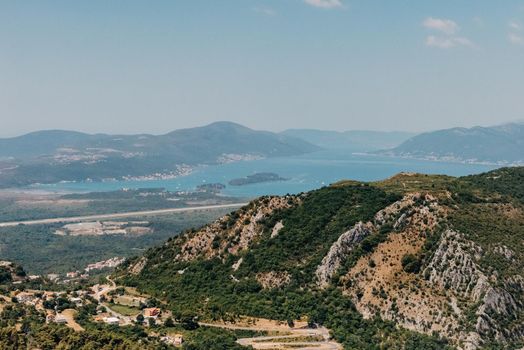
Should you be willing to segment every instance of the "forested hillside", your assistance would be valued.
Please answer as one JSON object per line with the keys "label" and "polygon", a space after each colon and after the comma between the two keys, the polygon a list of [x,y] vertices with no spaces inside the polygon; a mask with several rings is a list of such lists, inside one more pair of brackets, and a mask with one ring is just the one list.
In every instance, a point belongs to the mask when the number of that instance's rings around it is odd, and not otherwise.
{"label": "forested hillside", "polygon": [[439,349],[450,348],[479,349],[519,348],[524,341],[524,275],[524,200],[524,168],[506,168],[479,175],[459,178],[413,174],[400,174],[389,179],[374,183],[343,181],[312,192],[281,197],[261,197],[247,206],[197,230],[190,230],[141,256],[130,260],[116,273],[119,283],[136,287],[167,302],[176,315],[198,315],[202,319],[233,319],[241,314],[289,321],[306,317],[310,324],[320,324],[330,328],[335,339],[347,349]]}
{"label": "forested hillside", "polygon": [[206,126],[188,129],[180,129],[164,135],[151,135],[147,134],[129,135],[86,134],[77,132],[53,130],[49,131],[41,131],[13,138],[0,139],[0,188],[24,185],[35,183],[55,183],[61,181],[100,180],[113,178],[154,176],[173,177],[185,174],[194,166],[202,164],[212,164],[269,157],[297,155],[319,150],[319,147],[297,138],[263,131],[253,130],[235,123],[225,122],[217,122]]}
{"label": "forested hillside", "polygon": [[453,161],[474,162],[486,162],[490,163],[522,165],[524,161],[524,155],[522,151],[524,147],[524,123],[511,123],[508,124],[490,127],[455,128],[440,130],[419,134],[407,140],[398,146],[389,150],[381,151],[377,153],[395,156]]}

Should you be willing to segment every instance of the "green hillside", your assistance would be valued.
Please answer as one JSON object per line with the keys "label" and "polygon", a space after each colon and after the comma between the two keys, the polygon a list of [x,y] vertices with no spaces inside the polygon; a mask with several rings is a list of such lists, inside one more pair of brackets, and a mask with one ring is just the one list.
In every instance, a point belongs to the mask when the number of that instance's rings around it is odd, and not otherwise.
{"label": "green hillside", "polygon": [[98,180],[113,178],[144,176],[155,174],[179,175],[192,166],[203,164],[213,164],[254,158],[297,155],[319,150],[317,146],[296,138],[263,131],[257,131],[231,122],[218,122],[202,127],[177,130],[164,135],[151,135],[147,134],[129,135],[86,134],[77,132],[53,130],[36,132],[18,137],[0,140],[0,188],[25,185],[33,183],[53,183],[61,181],[73,181],[89,179]]}
{"label": "green hillside", "polygon": [[128,262],[116,273],[119,282],[139,289],[167,302],[176,315],[196,315],[204,319],[233,319],[239,315],[256,316],[284,320],[307,318],[311,324],[318,323],[330,328],[334,337],[348,349],[441,349],[454,346],[476,348],[518,348],[524,339],[524,279],[521,275],[524,261],[524,233],[523,168],[506,168],[479,175],[459,178],[413,174],[402,174],[378,183],[342,182],[311,192],[295,196],[259,198],[247,206],[197,230],[191,230]]}

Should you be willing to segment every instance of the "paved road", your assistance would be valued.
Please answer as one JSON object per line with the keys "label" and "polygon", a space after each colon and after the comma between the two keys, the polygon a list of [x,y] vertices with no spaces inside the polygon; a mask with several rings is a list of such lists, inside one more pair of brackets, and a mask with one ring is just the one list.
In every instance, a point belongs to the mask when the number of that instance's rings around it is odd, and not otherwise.
{"label": "paved road", "polygon": [[104,306],[109,314],[113,317],[115,317],[121,320],[121,325],[129,325],[133,323],[134,318],[127,316],[125,316],[117,312],[110,308],[110,305],[106,302],[101,302],[102,295],[108,300],[108,293],[118,288],[115,282],[108,275],[106,278],[110,283],[110,285],[105,284],[103,285],[96,285],[91,288],[95,291],[94,298],[100,302],[100,305]]}
{"label": "paved road", "polygon": [[185,212],[214,209],[233,208],[238,208],[249,203],[233,203],[231,204],[214,205],[193,207],[177,208],[163,209],[144,211],[140,211],[120,213],[105,214],[82,216],[72,217],[54,218],[33,220],[6,222],[0,223],[0,227],[11,227],[19,225],[34,225],[58,223],[66,223],[96,220],[121,218],[139,216],[164,214]]}

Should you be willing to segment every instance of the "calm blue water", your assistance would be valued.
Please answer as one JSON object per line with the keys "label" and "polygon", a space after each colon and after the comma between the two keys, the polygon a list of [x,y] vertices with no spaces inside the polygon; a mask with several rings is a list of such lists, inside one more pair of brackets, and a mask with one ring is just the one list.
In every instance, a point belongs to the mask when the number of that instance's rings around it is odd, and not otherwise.
{"label": "calm blue water", "polygon": [[[126,188],[157,188],[162,187],[170,191],[191,190],[201,184],[219,182],[227,186],[223,193],[227,195],[243,197],[251,197],[269,194],[276,194],[297,193],[314,189],[344,179],[371,181],[384,179],[402,171],[459,176],[473,174],[491,170],[497,166],[461,164],[358,155],[338,150],[328,150],[295,157],[276,158],[202,167],[197,169],[190,175],[170,180],[136,181],[92,182],[65,183],[31,186],[35,189],[51,191],[79,192],[110,191]],[[258,172],[274,172],[290,181],[254,184],[243,186],[229,186],[227,182],[232,179],[246,176]]]}

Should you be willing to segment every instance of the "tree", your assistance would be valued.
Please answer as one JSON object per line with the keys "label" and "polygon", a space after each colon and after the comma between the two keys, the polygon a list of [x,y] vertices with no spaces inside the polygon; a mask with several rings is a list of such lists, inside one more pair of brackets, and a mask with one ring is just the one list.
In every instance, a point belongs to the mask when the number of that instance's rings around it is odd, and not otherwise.
{"label": "tree", "polygon": [[402,266],[404,270],[405,271],[409,273],[417,273],[420,271],[421,263],[420,259],[418,259],[415,255],[411,254],[408,254],[404,255],[401,261]]}
{"label": "tree", "polygon": [[295,327],[294,326],[294,322],[292,318],[288,318],[287,321],[288,326],[291,328]]}
{"label": "tree", "polygon": [[189,330],[193,330],[198,328],[199,326],[197,322],[195,322],[195,318],[192,316],[186,315],[188,316],[183,316],[181,320],[182,326],[184,329]]}
{"label": "tree", "polygon": [[144,320],[144,316],[141,314],[140,314],[136,316],[136,323],[139,324],[143,324]]}
{"label": "tree", "polygon": [[164,326],[168,327],[172,327],[174,326],[174,322],[172,318],[170,317],[166,319],[164,323]]}

